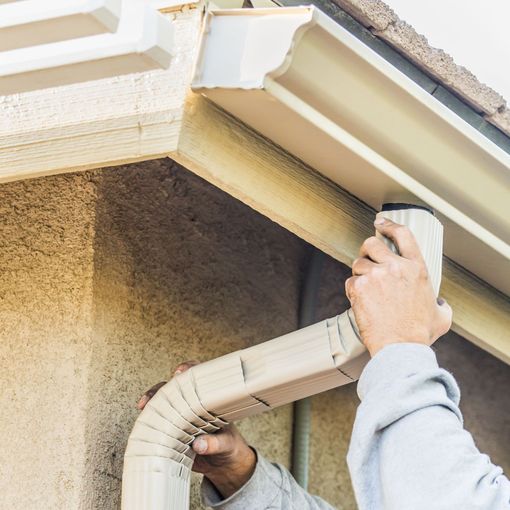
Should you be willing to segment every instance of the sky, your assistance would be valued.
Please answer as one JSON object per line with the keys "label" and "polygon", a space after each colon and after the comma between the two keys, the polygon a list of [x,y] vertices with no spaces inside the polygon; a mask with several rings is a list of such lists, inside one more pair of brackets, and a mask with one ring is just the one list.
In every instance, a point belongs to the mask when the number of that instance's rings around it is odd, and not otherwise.
{"label": "sky", "polygon": [[457,63],[464,66],[476,75],[480,81],[487,84],[501,94],[510,103],[510,0],[384,0],[396,13],[402,19],[414,27],[418,33],[425,35],[431,45],[444,50],[452,56]]}

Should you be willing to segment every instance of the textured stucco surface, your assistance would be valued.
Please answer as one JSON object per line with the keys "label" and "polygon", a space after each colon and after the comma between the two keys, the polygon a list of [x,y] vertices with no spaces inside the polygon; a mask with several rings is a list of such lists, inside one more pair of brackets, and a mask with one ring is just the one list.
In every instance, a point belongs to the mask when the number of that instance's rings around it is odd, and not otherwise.
{"label": "textured stucco surface", "polygon": [[505,474],[510,475],[510,393],[507,389],[510,385],[510,367],[497,359],[466,341],[454,333],[450,333],[435,346],[440,364],[454,375],[461,389],[461,410],[463,414],[466,427],[473,435],[476,443],[480,450],[490,455],[493,461],[504,468]]}
{"label": "textured stucco surface", "polygon": [[86,444],[83,429],[89,410],[85,392],[89,375],[91,348],[92,310],[93,245],[95,190],[87,175],[70,175],[61,177],[14,183],[0,187],[0,351],[1,381],[0,404],[2,411],[0,430],[2,445],[0,449],[0,509],[52,509],[79,508],[80,495],[86,488],[82,474],[85,463]]}
{"label": "textured stucco surface", "polygon": [[397,20],[389,25],[382,31],[376,31],[375,34],[386,40],[405,54],[413,62],[441,80],[441,83],[451,88],[476,109],[482,111],[490,116],[496,113],[506,104],[504,98],[498,93],[479,81],[474,74],[464,67],[456,64],[453,58],[443,50],[431,47],[426,38],[422,35],[417,33],[412,26],[401,20]]}
{"label": "textured stucco surface", "polygon": [[[94,491],[85,498],[92,498],[92,508],[116,509],[123,448],[137,411],[132,407],[138,395],[149,385],[166,378],[180,361],[188,359],[206,360],[295,329],[300,270],[303,256],[303,244],[293,236],[166,159],[95,174],[98,199],[96,223],[94,298],[95,315],[94,330],[95,338],[88,389],[91,406],[86,432],[90,447],[87,479],[93,480],[93,487],[107,487],[108,491]],[[240,426],[264,452],[284,463],[288,463],[291,420],[291,408],[287,407]],[[199,507],[195,497],[193,507]]]}
{"label": "textured stucco surface", "polygon": [[[137,414],[134,405],[139,394],[155,382],[166,379],[176,364],[186,358],[208,359],[296,328],[300,284],[309,250],[301,240],[166,159],[88,173],[53,177],[0,186],[0,295],[2,386],[0,432],[4,440],[0,455],[1,508],[46,509],[119,509],[122,456],[127,436]],[[510,454],[509,398],[510,368],[456,336],[452,336],[438,344],[440,359],[458,378],[464,393],[463,411],[480,447],[508,470]],[[354,385],[313,397],[310,489],[344,510],[355,509],[344,459],[357,403]],[[292,411],[288,405],[272,413],[245,420],[239,424],[248,439],[268,457],[288,465]],[[325,264],[318,319],[337,313],[348,306],[342,294],[347,269],[329,258]],[[193,488],[192,509],[199,509],[197,476]]]}
{"label": "textured stucco surface", "polygon": [[500,112],[497,113],[491,117],[490,121],[510,136],[510,108],[507,108]]}
{"label": "textured stucco surface", "polygon": [[376,29],[377,30],[384,30],[391,24],[396,22],[399,18],[391,8],[387,4],[380,0],[333,0],[338,5],[367,27]]}
{"label": "textured stucco surface", "polygon": [[[488,454],[495,463],[503,467],[506,473],[510,473],[510,392],[506,391],[510,384],[510,367],[499,360],[453,333],[449,333],[434,345],[441,366],[453,374],[460,386],[462,395],[461,407],[466,427],[473,435],[479,449]],[[310,489],[341,510],[356,510],[345,459],[357,406],[359,402],[355,385],[349,385],[315,396],[312,400],[312,422]],[[324,267],[319,303],[318,320],[331,316],[348,307],[348,302],[342,294],[345,279],[350,273],[349,269],[329,258]]]}

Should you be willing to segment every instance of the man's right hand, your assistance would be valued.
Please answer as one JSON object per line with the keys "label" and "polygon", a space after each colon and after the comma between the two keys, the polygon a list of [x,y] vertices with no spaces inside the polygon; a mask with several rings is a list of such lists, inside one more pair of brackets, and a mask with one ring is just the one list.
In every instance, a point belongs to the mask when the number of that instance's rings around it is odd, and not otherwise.
{"label": "man's right hand", "polygon": [[388,344],[397,343],[419,343],[429,346],[450,329],[452,318],[452,310],[444,300],[436,300],[425,262],[413,234],[408,228],[378,216],[374,226],[380,233],[391,240],[397,247],[400,255],[393,253],[379,238],[371,237],[365,241],[360,250],[360,257],[353,262],[353,276],[346,281],[345,286],[363,342],[372,356]]}
{"label": "man's right hand", "polygon": [[[213,434],[205,434],[197,437],[191,446],[197,455],[194,462],[193,471],[203,474],[211,481],[223,497],[227,498],[241,488],[251,477],[255,469],[257,460],[255,452],[248,445],[234,425],[230,425]],[[140,399],[137,406],[141,411],[149,401],[166,382],[162,382],[150,388]],[[175,370],[174,375],[178,375],[200,362],[194,361],[190,361],[180,364]]]}

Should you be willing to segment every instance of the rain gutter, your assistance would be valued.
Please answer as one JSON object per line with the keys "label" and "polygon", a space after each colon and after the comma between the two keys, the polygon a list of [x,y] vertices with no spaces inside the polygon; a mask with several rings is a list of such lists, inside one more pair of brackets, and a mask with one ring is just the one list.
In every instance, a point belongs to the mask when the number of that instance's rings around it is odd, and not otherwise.
{"label": "rain gutter", "polygon": [[313,6],[269,9],[220,9],[209,12],[206,19],[200,54],[192,87],[233,115],[318,171],[375,209],[385,202],[402,201],[425,204],[433,208],[445,227],[445,255],[504,293],[510,294],[510,220],[508,202],[510,187],[510,156],[347,31]]}

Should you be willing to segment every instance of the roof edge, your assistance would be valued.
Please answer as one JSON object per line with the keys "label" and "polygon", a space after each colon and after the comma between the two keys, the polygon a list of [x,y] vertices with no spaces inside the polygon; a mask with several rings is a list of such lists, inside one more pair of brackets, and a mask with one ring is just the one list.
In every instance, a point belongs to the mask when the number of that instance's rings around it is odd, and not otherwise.
{"label": "roof edge", "polygon": [[399,19],[393,10],[381,0],[375,0],[368,2],[361,0],[276,0],[283,6],[311,4],[316,6],[385,59],[427,91],[465,121],[506,152],[510,154],[510,109],[505,99],[498,93],[478,80],[475,75],[465,68],[457,65],[449,55],[443,51],[430,46],[426,38],[415,31],[410,25]]}

